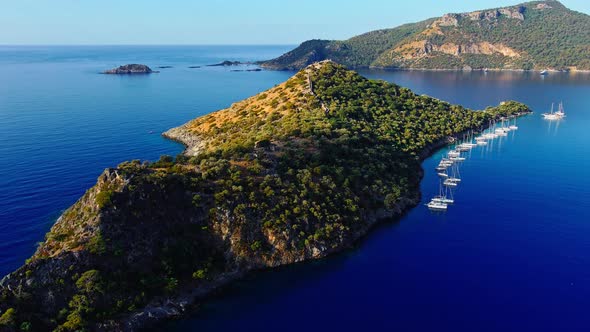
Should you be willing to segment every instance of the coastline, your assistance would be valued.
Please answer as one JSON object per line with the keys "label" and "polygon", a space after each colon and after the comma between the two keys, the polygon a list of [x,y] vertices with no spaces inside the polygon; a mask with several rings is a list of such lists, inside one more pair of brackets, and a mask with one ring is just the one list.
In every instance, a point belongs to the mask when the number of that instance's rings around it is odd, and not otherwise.
{"label": "coastline", "polygon": [[[461,68],[419,68],[403,67],[381,66],[350,66],[344,65],[351,70],[374,70],[397,71],[410,71],[433,72],[485,72],[486,70],[489,72],[506,72],[529,73],[535,73],[540,74],[545,71],[546,72],[551,73],[590,74],[590,69],[579,69],[571,68],[563,70],[546,68],[548,69],[533,69],[527,70],[523,69],[503,68],[473,68],[469,69]],[[298,71],[296,70],[264,65],[264,60],[256,63],[264,70],[281,71]]]}
{"label": "coastline", "polygon": [[[384,67],[375,67],[372,66],[364,68],[368,69],[374,69],[394,71],[411,71],[434,72],[486,72],[486,69],[442,69],[420,68],[406,68]],[[553,69],[539,70],[510,69],[504,68],[506,69],[487,69],[487,72],[505,72],[528,73],[535,73],[540,75],[543,71],[550,73],[569,73],[567,74],[586,73],[584,74],[590,73],[590,70],[557,70]]]}
{"label": "coastline", "polygon": [[[372,69],[392,71],[420,71],[429,72],[427,71],[436,72],[485,72],[486,70],[489,72],[504,72],[527,73],[536,73],[541,74],[542,72],[555,73],[588,74],[590,74],[590,69],[578,69],[574,68],[560,69],[549,68],[539,69],[526,69],[504,68],[422,68],[404,67],[382,66],[375,66],[371,65],[367,66],[353,66],[343,65],[352,70],[363,70]],[[302,69],[289,69],[284,67],[270,66],[265,64],[266,61],[259,61],[255,63],[261,68],[265,70],[286,71],[296,71]]]}
{"label": "coastline", "polygon": [[392,71],[411,71],[434,72],[487,72],[506,72],[529,73],[536,73],[540,74],[545,71],[549,73],[590,73],[590,70],[582,70],[572,69],[568,70],[546,69],[537,69],[527,70],[523,69],[501,68],[489,68],[485,69],[479,68],[470,69],[456,68],[455,69],[449,68],[417,68],[393,67],[367,66],[369,67],[360,67],[357,69],[372,69]]}
{"label": "coastline", "polygon": [[[184,315],[214,291],[250,272],[323,258],[351,247],[367,235],[376,224],[385,219],[399,218],[420,202],[420,184],[425,172],[420,161],[463,135],[466,130],[482,130],[490,120],[530,112],[526,105],[516,102],[506,102],[488,112],[476,112],[460,107],[461,117],[450,119],[454,126],[430,131],[430,139],[410,148],[384,148],[382,153],[353,155],[347,160],[353,172],[362,172],[365,166],[373,167],[385,162],[393,168],[398,161],[405,172],[400,181],[408,181],[394,193],[386,188],[397,188],[395,181],[379,192],[364,192],[358,187],[352,199],[372,199],[380,204],[359,203],[352,227],[341,227],[333,238],[321,238],[323,227],[329,227],[332,214],[318,215],[313,219],[298,218],[316,231],[303,242],[301,232],[289,234],[282,228],[269,226],[261,214],[232,214],[233,205],[226,204],[249,202],[238,192],[234,201],[232,194],[216,195],[228,185],[227,176],[240,173],[212,174],[220,164],[207,165],[207,161],[216,162],[214,158],[202,159],[206,147],[224,149],[223,141],[217,140],[219,132],[209,135],[194,132],[202,117],[167,131],[164,135],[185,145],[185,157],[176,162],[169,156],[152,163],[136,160],[121,163],[115,168],[105,170],[93,187],[59,218],[34,255],[22,267],[0,282],[0,289],[7,300],[2,310],[14,308],[23,312],[18,319],[49,327],[64,318],[55,315],[59,309],[68,306],[70,311],[63,326],[89,326],[95,329],[120,331],[135,330],[154,325],[163,320]],[[300,136],[288,133],[263,140],[252,139],[243,148],[252,156],[263,161],[270,171],[278,159],[275,152],[280,153],[281,143]],[[67,303],[75,297],[90,296],[92,301],[104,301],[114,308],[108,318],[84,316],[86,308]],[[20,293],[13,293],[14,288],[29,290],[38,300],[29,310],[20,303]],[[352,75],[342,66],[328,63],[325,67],[310,68],[338,70],[338,75],[323,74],[337,82],[345,75]],[[138,282],[136,276],[160,275],[154,282],[142,277],[138,290],[148,290],[150,295],[138,299],[134,286]],[[297,81],[300,93],[310,92],[303,73],[287,83]],[[284,201],[278,212],[308,206],[303,201],[300,207],[296,201]],[[441,117],[450,106],[428,96],[429,107],[442,106]],[[328,191],[316,190],[309,198],[312,203],[321,202]],[[88,290],[79,285],[89,277],[99,288]],[[236,182],[245,184],[246,195],[259,192],[258,186],[243,182]],[[259,250],[261,243],[258,239],[263,239],[273,251]],[[371,171],[364,178],[372,181],[382,175]],[[332,155],[329,150],[317,149],[328,154],[312,154],[321,158]],[[315,104],[311,104],[314,111],[324,118],[324,113]],[[65,279],[77,282],[67,284],[65,290],[59,281]],[[180,246],[170,254],[166,251],[167,245]],[[336,214],[347,202],[340,202],[334,208]],[[271,112],[277,109],[269,99],[267,107]],[[231,154],[219,163],[232,163]],[[180,273],[168,272],[168,265],[178,269]],[[313,136],[315,144],[322,144],[321,137]],[[238,133],[247,126],[234,126]],[[249,181],[255,178],[240,177],[239,181]],[[58,317],[46,324],[45,317]],[[411,93],[409,98],[427,98]],[[356,136],[356,128],[351,128],[350,133]],[[291,163],[289,157],[279,162]],[[203,168],[192,168],[190,164],[199,165]],[[60,290],[60,295],[54,296],[55,290]],[[278,201],[272,199],[267,202],[273,204]],[[212,265],[218,258],[219,266]],[[190,159],[186,155],[199,156]],[[352,86],[346,83],[341,88]]]}
{"label": "coastline", "polygon": [[[174,298],[158,299],[149,304],[141,310],[132,314],[121,322],[125,331],[134,331],[149,328],[154,328],[168,320],[186,317],[197,310],[198,301],[205,300],[211,296],[213,292],[219,290],[233,282],[242,278],[249,273],[266,271],[283,266],[294,264],[302,264],[310,261],[324,259],[349,249],[370,235],[380,224],[399,220],[420,203],[422,193],[418,186],[390,210],[381,209],[369,212],[365,217],[368,225],[352,235],[350,240],[338,247],[319,252],[319,255],[290,262],[281,262],[275,265],[263,267],[249,266],[244,269],[240,269],[219,275],[216,279],[199,288],[187,288],[181,291],[180,295]],[[479,128],[471,128],[453,135],[447,136],[427,146],[418,154],[419,166],[418,172],[421,183],[424,176],[424,169],[421,164],[427,159],[445,147],[453,144],[461,137],[471,131],[490,128],[488,123]],[[163,132],[162,136],[185,145],[184,154],[193,153],[200,150],[201,141],[186,131],[186,125],[182,125]],[[533,113],[529,111],[513,115],[518,118]],[[496,121],[501,116],[495,116]]]}

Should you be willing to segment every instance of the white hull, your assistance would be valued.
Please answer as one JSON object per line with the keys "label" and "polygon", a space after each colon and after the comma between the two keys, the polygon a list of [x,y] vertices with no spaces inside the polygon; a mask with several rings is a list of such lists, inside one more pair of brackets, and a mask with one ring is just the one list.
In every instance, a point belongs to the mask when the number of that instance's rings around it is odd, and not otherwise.
{"label": "white hull", "polygon": [[543,114],[543,118],[547,120],[558,120],[562,118],[554,114]]}
{"label": "white hull", "polygon": [[446,186],[451,187],[457,187],[458,184],[455,182],[450,181],[446,180],[443,184]]}
{"label": "white hull", "polygon": [[443,198],[436,198],[436,197],[432,199],[432,202],[447,204],[454,204],[454,200],[453,199]]}
{"label": "white hull", "polygon": [[447,209],[447,204],[431,201],[430,203],[426,204],[427,207],[432,210],[442,211],[446,211]]}

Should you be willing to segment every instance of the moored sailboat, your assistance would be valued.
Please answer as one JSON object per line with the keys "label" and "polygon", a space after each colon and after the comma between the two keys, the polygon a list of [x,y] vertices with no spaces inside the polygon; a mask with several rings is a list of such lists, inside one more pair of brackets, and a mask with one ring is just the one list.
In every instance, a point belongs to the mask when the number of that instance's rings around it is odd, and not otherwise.
{"label": "moored sailboat", "polygon": [[565,113],[563,109],[563,104],[561,103],[559,104],[559,108],[557,112],[554,112],[554,103],[552,103],[550,113],[543,113],[542,115],[544,119],[549,120],[559,120],[565,117]]}

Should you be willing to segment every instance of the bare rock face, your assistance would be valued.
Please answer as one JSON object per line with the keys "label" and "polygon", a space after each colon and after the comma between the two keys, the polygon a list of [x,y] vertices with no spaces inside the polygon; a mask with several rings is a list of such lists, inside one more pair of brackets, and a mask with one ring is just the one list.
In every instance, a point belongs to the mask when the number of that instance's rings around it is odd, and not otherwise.
{"label": "bare rock face", "polygon": [[546,3],[540,3],[536,5],[535,9],[540,10],[549,9],[553,8],[553,7]]}
{"label": "bare rock face", "polygon": [[[515,6],[517,7],[502,8],[493,10],[481,11],[477,11],[463,14],[459,14],[464,18],[467,18],[472,21],[482,21],[480,20],[494,21],[503,16],[511,19],[524,20],[524,13],[526,8],[522,6]],[[450,14],[444,15],[446,16]]]}
{"label": "bare rock face", "polygon": [[121,75],[130,74],[144,74],[157,73],[157,71],[153,71],[151,68],[146,65],[138,64],[128,64],[119,67],[104,71],[103,74],[123,74]]}
{"label": "bare rock face", "polygon": [[524,20],[524,17],[525,7],[521,6],[516,6],[518,7],[505,8],[499,9],[499,13],[513,19],[522,20],[520,21]]}
{"label": "bare rock face", "polygon": [[441,26],[458,26],[458,19],[456,14],[445,14],[442,18],[437,21],[438,25]]}

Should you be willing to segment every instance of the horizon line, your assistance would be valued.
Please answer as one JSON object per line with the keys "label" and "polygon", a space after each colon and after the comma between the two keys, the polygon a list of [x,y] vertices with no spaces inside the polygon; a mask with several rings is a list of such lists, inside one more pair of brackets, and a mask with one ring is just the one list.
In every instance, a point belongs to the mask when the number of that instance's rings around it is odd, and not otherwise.
{"label": "horizon line", "polygon": [[278,44],[248,43],[233,43],[219,44],[215,43],[191,44],[168,44],[164,43],[160,44],[144,44],[136,43],[138,44],[129,43],[131,44],[117,43],[109,44],[107,43],[103,44],[99,43],[95,44],[32,44],[4,44],[0,43],[0,47],[32,46],[289,46],[298,45],[301,43],[282,43]]}

